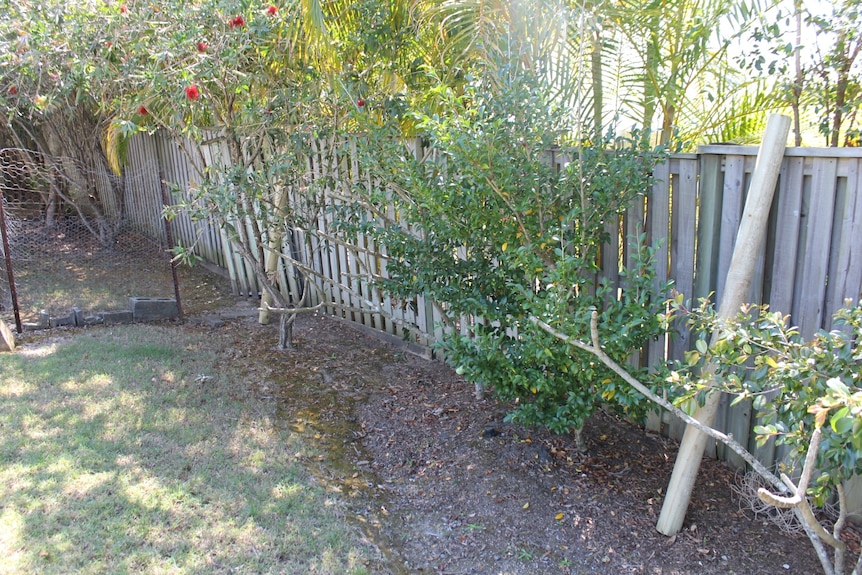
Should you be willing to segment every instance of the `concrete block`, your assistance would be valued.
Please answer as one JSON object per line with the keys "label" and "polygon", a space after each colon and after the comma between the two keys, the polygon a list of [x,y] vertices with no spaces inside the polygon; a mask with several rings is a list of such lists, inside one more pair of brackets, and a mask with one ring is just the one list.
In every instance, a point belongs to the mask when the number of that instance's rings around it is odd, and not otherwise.
{"label": "concrete block", "polygon": [[0,352],[13,352],[15,349],[15,340],[13,332],[11,330],[1,318],[0,320]]}
{"label": "concrete block", "polygon": [[50,321],[51,317],[49,313],[44,310],[40,310],[37,322],[37,329],[42,329],[50,327]]}
{"label": "concrete block", "polygon": [[151,321],[167,319],[171,319],[179,317],[179,312],[176,300],[172,298],[130,297],[130,305],[134,321]]}
{"label": "concrete block", "polygon": [[75,326],[75,313],[71,313],[67,316],[55,317],[50,317],[49,322],[50,327],[52,328],[64,326]]}
{"label": "concrete block", "polygon": [[213,315],[206,315],[202,317],[201,321],[208,326],[214,328],[218,328],[223,326],[224,322],[219,316]]}
{"label": "concrete block", "polygon": [[85,325],[84,316],[83,312],[77,307],[72,307],[72,315],[74,319],[74,325],[79,326]]}
{"label": "concrete block", "polygon": [[121,310],[119,311],[106,311],[99,314],[102,323],[109,324],[124,324],[133,322],[133,313],[129,310]]}

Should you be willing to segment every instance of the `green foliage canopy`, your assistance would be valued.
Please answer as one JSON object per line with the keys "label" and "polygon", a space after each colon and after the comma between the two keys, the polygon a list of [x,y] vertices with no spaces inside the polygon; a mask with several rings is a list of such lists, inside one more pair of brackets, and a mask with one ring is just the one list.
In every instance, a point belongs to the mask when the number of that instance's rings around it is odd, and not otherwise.
{"label": "green foliage canopy", "polygon": [[388,203],[394,201],[398,225],[366,226],[387,249],[387,276],[381,287],[405,301],[422,294],[441,305],[446,331],[439,345],[448,362],[469,380],[491,386],[503,397],[518,402],[511,418],[562,433],[579,429],[599,404],[606,403],[636,415],[643,412],[639,398],[590,356],[565,348],[528,320],[532,315],[566,328],[573,337],[588,337],[590,309],[598,308],[608,333],[607,352],[620,362],[660,330],[656,317],[662,298],[650,269],[651,251],[634,238],[635,265],[622,292],[598,281],[599,250],[611,233],[618,234],[617,218],[633,201],[642,201],[652,184],[652,168],[662,155],[651,150],[640,133],[628,138],[607,136],[595,142],[574,140],[566,115],[545,98],[540,82],[526,72],[507,69],[507,81],[481,79],[472,83],[461,97],[450,94],[447,116],[419,115],[418,121],[432,155],[423,161],[403,152],[379,153],[380,141],[392,138],[390,133],[369,140],[366,167],[382,185],[371,193],[379,213],[386,213]]}
{"label": "green foliage canopy", "polygon": [[[704,300],[696,310],[686,310],[680,297],[675,300],[671,315],[686,315],[698,337],[695,349],[688,352],[685,362],[668,376],[669,384],[683,391],[676,403],[691,405],[708,390],[712,382],[724,391],[734,394],[734,403],[750,399],[760,421],[754,428],[760,446],[771,438],[792,448],[790,462],[801,464],[805,457],[814,427],[822,427],[823,434],[816,466],[820,473],[813,492],[821,505],[837,486],[862,470],[862,303],[850,304],[835,314],[835,323],[840,327],[830,332],[821,331],[806,342],[780,313],[770,312],[766,306],[745,306],[733,320],[720,321],[711,305]],[[715,374],[707,379],[702,373],[703,365],[715,365]],[[708,334],[718,332],[721,336],[713,346],[707,344]]]}

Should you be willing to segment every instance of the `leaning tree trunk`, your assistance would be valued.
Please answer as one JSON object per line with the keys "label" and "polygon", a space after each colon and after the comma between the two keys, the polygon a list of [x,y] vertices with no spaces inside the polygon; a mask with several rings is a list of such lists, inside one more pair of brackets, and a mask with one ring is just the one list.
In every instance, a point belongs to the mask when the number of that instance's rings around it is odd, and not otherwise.
{"label": "leaning tree trunk", "polygon": [[110,168],[101,145],[100,132],[100,119],[86,110],[80,108],[68,115],[56,114],[32,132],[31,136],[44,153],[46,163],[53,177],[58,179],[51,188],[51,192],[75,209],[84,225],[98,240],[103,247],[112,246],[120,225],[120,211],[113,215],[105,212],[104,205],[108,203],[119,208],[122,203],[122,190]]}

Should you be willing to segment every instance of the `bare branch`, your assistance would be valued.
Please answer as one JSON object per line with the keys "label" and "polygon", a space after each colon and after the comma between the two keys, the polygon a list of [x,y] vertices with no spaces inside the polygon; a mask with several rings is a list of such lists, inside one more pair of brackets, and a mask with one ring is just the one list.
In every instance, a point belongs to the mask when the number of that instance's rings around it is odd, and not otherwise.
{"label": "bare branch", "polygon": [[798,486],[794,484],[790,478],[783,474],[781,476],[783,482],[789,489],[793,496],[788,497],[776,496],[764,488],[758,489],[758,496],[765,502],[776,507],[783,508],[790,508],[799,504],[804,497],[813,472],[815,459],[818,451],[822,433],[820,428],[817,428],[812,435],[811,441],[804,462],[803,467]]}
{"label": "bare branch", "polygon": [[285,307],[273,307],[265,301],[262,306],[258,308],[258,311],[264,311],[279,314],[289,314],[310,313],[318,311],[326,306],[327,302],[321,302],[313,306],[289,308]]}
{"label": "bare branch", "polygon": [[329,301],[322,301],[314,306],[304,307],[272,307],[267,303],[258,309],[258,311],[265,311],[278,314],[293,315],[301,313],[307,313],[314,312],[326,307],[331,307],[341,311],[359,313],[365,314],[370,313],[383,315],[394,323],[401,326],[416,329],[416,324],[410,322],[396,317],[366,299],[362,303],[369,307],[361,307],[351,306]]}

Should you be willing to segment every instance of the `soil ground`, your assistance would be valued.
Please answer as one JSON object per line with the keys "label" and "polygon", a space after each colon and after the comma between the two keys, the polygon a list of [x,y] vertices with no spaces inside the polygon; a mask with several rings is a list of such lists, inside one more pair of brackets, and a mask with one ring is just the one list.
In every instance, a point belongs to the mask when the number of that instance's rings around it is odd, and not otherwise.
{"label": "soil ground", "polygon": [[[299,316],[295,331],[296,351],[275,352],[276,328],[257,324],[251,302],[192,318],[188,328],[235,330],[237,342],[228,359],[257,380],[261,400],[272,402],[277,417],[316,446],[315,452],[297,454],[326,486],[347,500],[351,516],[380,549],[380,560],[369,566],[372,573],[519,574],[813,574],[821,569],[806,536],[785,533],[772,522],[743,511],[731,488],[738,483],[736,473],[718,461],[704,460],[683,531],[668,539],[654,529],[676,453],[677,443],[604,413],[597,413],[585,427],[586,453],[577,452],[573,439],[504,422],[508,406],[492,397],[476,401],[472,387],[441,362],[428,361],[339,320],[315,315]],[[858,531],[849,531],[849,545],[858,553]]]}

